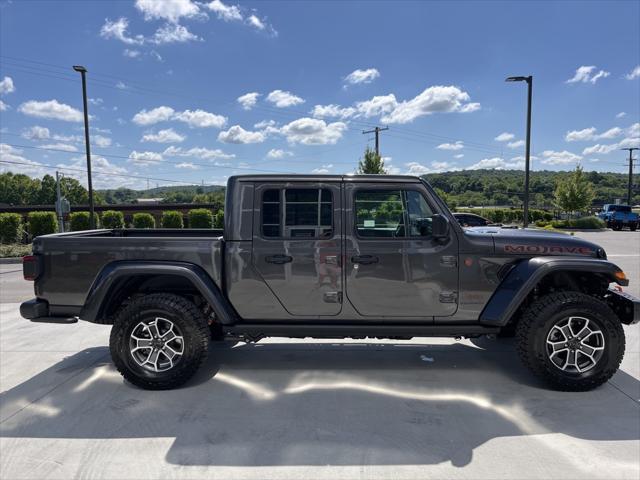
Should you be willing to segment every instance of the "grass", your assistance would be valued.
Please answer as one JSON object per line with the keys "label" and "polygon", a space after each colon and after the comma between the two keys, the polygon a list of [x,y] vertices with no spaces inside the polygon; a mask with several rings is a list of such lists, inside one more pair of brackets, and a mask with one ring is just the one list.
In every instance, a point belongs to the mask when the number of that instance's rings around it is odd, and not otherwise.
{"label": "grass", "polygon": [[0,258],[5,258],[20,257],[31,254],[32,250],[32,244],[0,244]]}

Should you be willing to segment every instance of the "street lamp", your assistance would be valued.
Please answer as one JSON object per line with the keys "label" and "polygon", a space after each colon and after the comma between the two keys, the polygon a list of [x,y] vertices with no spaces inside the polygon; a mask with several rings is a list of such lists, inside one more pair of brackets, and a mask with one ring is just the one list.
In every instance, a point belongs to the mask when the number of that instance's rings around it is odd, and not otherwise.
{"label": "street lamp", "polygon": [[94,203],[92,183],[91,162],[88,116],[87,92],[86,85],[86,75],[87,71],[85,67],[76,65],[72,68],[81,74],[83,95],[84,119],[85,139],[87,166],[88,188],[90,216],[90,229],[95,229],[94,212]]}
{"label": "street lamp", "polygon": [[531,117],[532,97],[532,88],[533,76],[513,76],[506,79],[507,82],[526,82],[528,86],[527,122],[526,142],[525,165],[525,187],[523,207],[523,214],[524,228],[528,227],[529,193],[530,156]]}

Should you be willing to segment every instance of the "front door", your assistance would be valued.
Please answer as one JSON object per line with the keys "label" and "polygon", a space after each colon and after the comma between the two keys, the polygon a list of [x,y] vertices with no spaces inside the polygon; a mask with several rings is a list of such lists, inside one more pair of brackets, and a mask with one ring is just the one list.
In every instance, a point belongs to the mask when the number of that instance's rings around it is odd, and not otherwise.
{"label": "front door", "polygon": [[292,184],[280,183],[263,183],[256,186],[254,200],[255,207],[252,261],[255,269],[287,312],[296,316],[335,316],[341,311],[343,290],[341,252],[342,219],[341,212],[341,182],[296,182]]}
{"label": "front door", "polygon": [[352,215],[347,215],[345,258],[346,295],[353,306],[363,317],[416,317],[427,319],[436,316],[451,316],[457,311],[458,270],[457,265],[457,242],[454,231],[446,242],[440,243],[431,236],[431,218],[437,210],[428,200],[428,193],[422,184],[369,184],[354,182],[345,184],[345,198]]}

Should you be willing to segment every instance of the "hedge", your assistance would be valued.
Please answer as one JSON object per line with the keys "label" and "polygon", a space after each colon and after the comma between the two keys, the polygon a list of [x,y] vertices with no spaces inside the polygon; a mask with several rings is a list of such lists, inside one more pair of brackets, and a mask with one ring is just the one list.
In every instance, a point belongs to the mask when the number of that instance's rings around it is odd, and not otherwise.
{"label": "hedge", "polygon": [[207,209],[193,209],[189,211],[189,228],[204,228],[209,229],[213,227],[213,216],[211,211]]}
{"label": "hedge", "polygon": [[155,219],[151,214],[147,213],[135,213],[133,216],[133,227],[141,229],[148,229],[155,228]]}
{"label": "hedge", "polygon": [[[503,223],[522,222],[523,218],[523,211],[518,209],[492,209],[470,208],[460,208],[456,211],[461,212],[470,213],[482,216],[496,223]],[[549,221],[553,220],[553,214],[547,211],[533,209],[529,211],[529,221],[534,222],[544,220]]]}
{"label": "hedge", "polygon": [[183,216],[181,212],[177,211],[164,211],[162,215],[162,228],[170,228],[179,229],[184,227]]}
{"label": "hedge", "polygon": [[55,212],[35,211],[33,212],[29,212],[28,217],[28,230],[30,234],[34,238],[38,236],[55,233],[58,231],[58,223]]}
{"label": "hedge", "polygon": [[214,216],[213,223],[214,228],[220,228],[220,229],[224,228],[224,212],[223,210],[219,210]]}
{"label": "hedge", "polygon": [[[81,211],[79,212],[74,212],[70,214],[70,227],[71,231],[78,231],[89,230],[91,229],[90,222],[90,213],[86,211]],[[98,214],[94,212],[94,228],[99,228],[99,219]]]}
{"label": "hedge", "polygon": [[109,210],[103,212],[101,222],[103,228],[111,229],[115,229],[120,228],[120,229],[125,228],[124,216],[122,212]]}
{"label": "hedge", "polygon": [[16,213],[0,213],[0,243],[6,244],[13,243],[19,243],[22,239],[22,216]]}

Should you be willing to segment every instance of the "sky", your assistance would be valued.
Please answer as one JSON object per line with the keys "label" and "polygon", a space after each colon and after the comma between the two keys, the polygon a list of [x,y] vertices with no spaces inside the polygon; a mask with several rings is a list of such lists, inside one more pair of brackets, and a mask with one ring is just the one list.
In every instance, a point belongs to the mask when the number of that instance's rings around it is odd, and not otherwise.
{"label": "sky", "polygon": [[389,173],[415,174],[479,168],[523,169],[527,83],[505,83],[506,76],[533,75],[532,170],[571,170],[579,163],[587,170],[626,172],[627,153],[619,149],[640,145],[640,1],[497,2],[465,1],[371,2],[135,0],[107,1],[0,1],[0,171],[15,171],[38,177],[57,170],[85,181],[85,161],[81,81],[72,64],[87,67],[94,188],[106,188],[188,184],[224,184],[230,175],[253,173],[353,173],[366,146],[374,147],[373,134],[362,134],[376,126],[390,128],[380,133],[380,150]]}

